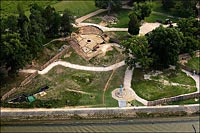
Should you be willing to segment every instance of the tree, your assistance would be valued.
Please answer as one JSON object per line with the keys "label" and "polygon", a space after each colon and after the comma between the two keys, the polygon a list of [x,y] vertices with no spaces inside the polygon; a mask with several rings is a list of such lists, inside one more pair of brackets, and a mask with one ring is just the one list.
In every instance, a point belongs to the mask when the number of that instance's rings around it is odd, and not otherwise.
{"label": "tree", "polygon": [[177,0],[174,6],[174,8],[172,8],[172,11],[174,15],[186,18],[191,17],[196,17],[196,0],[179,0],[178,2]]}
{"label": "tree", "polygon": [[170,65],[176,65],[178,60],[178,56],[180,52],[180,51],[184,44],[183,39],[183,34],[174,28],[165,28],[161,26],[160,26],[147,35],[149,44],[150,44],[152,56],[154,59],[154,66],[157,68],[162,68],[160,69],[166,68]]}
{"label": "tree", "polygon": [[127,65],[131,67],[135,67],[136,63],[140,63],[138,64],[144,69],[148,69],[151,65],[153,61],[153,60],[150,56],[150,50],[148,42],[145,36],[134,36],[132,37],[127,40],[122,41],[121,45],[125,48],[125,51],[124,51],[127,56],[126,61]]}
{"label": "tree", "polygon": [[136,15],[140,21],[143,20],[144,20],[144,18],[149,16],[151,13],[151,8],[150,4],[149,4],[145,2],[141,3],[134,3],[133,7],[134,5],[133,11]]}
{"label": "tree", "polygon": [[26,40],[27,38],[26,34],[29,33],[25,31],[28,29],[26,29],[29,22],[29,21],[24,12],[23,8],[19,3],[17,7],[19,16],[18,19],[18,23],[19,31],[21,38],[21,40]]}
{"label": "tree", "polygon": [[200,22],[194,18],[182,18],[184,19],[180,19],[177,24],[178,25],[178,29],[183,33],[184,37],[185,46],[182,48],[181,53],[186,53],[184,52],[192,54],[193,52],[194,51],[199,49],[200,47]]}
{"label": "tree", "polygon": [[1,27],[2,26],[3,26],[2,29],[1,33],[2,32],[3,33],[7,32],[11,33],[18,32],[19,31],[18,24],[18,17],[12,15],[10,16],[6,17],[8,18],[3,19]]}
{"label": "tree", "polygon": [[74,19],[70,12],[67,10],[65,10],[62,17],[61,18],[61,32],[65,33],[63,34],[65,35],[71,33],[72,29],[72,27],[73,27],[71,23],[74,22]]}
{"label": "tree", "polygon": [[47,37],[53,37],[58,36],[59,31],[61,22],[61,16],[54,10],[56,9],[48,5],[44,10],[42,14],[42,17],[45,18],[46,21],[45,34]]}
{"label": "tree", "polygon": [[128,26],[128,32],[133,35],[135,35],[139,34],[140,27],[140,23],[137,17],[134,12],[130,14],[129,17],[130,20]]}
{"label": "tree", "polygon": [[174,7],[175,1],[173,0],[162,0],[162,5],[165,10],[169,10]]}
{"label": "tree", "polygon": [[19,69],[24,67],[30,60],[29,54],[30,55],[26,45],[22,45],[20,41],[20,37],[18,33],[12,33],[14,34],[9,33],[7,34],[2,34],[1,37],[0,54],[1,66],[4,66],[4,64],[9,71],[8,72],[9,76],[10,75],[16,74]]}

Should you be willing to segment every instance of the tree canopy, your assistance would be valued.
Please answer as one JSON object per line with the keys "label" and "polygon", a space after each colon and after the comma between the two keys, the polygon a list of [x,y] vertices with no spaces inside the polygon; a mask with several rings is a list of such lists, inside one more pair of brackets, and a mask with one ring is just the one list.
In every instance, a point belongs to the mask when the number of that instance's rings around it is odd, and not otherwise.
{"label": "tree canopy", "polygon": [[184,46],[183,34],[174,28],[165,28],[161,26],[160,26],[147,35],[148,41],[151,48],[152,57],[154,58],[154,66],[157,68],[166,68],[170,65],[176,65],[178,60],[178,56],[182,47]]}
{"label": "tree canopy", "polygon": [[128,26],[128,32],[133,35],[135,35],[139,34],[139,29],[141,21],[142,20],[144,20],[144,18],[149,16],[151,13],[151,6],[147,3],[145,2],[141,3],[137,3],[135,2],[133,6],[134,6],[133,10],[129,15],[130,20]]}
{"label": "tree canopy", "polygon": [[150,56],[150,50],[148,42],[145,36],[133,36],[127,40],[122,41],[121,44],[125,49],[124,53],[127,55],[126,61],[126,65],[127,63],[131,68],[136,66],[136,63],[140,63],[139,64],[142,68],[146,69],[150,67],[153,61],[153,60]]}
{"label": "tree canopy", "polygon": [[30,16],[28,17],[26,16],[24,11],[22,5],[18,5],[17,8],[18,12],[18,16],[9,16],[6,18],[1,18],[1,47],[0,51],[1,55],[0,60],[1,58],[0,68],[6,66],[7,70],[9,70],[9,73],[16,73],[19,69],[24,67],[28,63],[32,60],[37,57],[38,53],[43,50],[42,46],[46,39],[47,38],[52,38],[60,36],[67,35],[72,31],[72,27],[71,22],[73,22],[73,18],[70,12],[64,11],[62,16],[56,12],[54,8],[48,5],[45,9],[35,4],[30,4]]}

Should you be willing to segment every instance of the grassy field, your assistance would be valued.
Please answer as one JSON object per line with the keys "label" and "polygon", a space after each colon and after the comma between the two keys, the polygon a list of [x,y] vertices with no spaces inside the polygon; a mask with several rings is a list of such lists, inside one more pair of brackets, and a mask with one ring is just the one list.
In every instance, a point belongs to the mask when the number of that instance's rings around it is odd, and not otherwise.
{"label": "grassy field", "polygon": [[[103,90],[106,83],[112,71],[106,72],[91,72],[72,69],[67,68],[60,66],[58,66],[53,68],[50,72],[44,75],[40,75],[33,79],[31,83],[25,86],[26,89],[19,91],[10,97],[13,97],[20,94],[25,94],[30,95],[36,93],[39,89],[40,88],[47,85],[49,88],[46,95],[42,97],[40,96],[37,97],[38,100],[48,102],[49,104],[53,104],[50,102],[58,101],[60,101],[56,103],[60,105],[54,105],[55,107],[59,107],[67,105],[74,106],[74,105],[81,106],[91,106],[100,105],[102,104],[102,100]],[[117,69],[108,87],[106,92],[105,99],[106,99],[105,106],[117,106],[117,101],[113,99],[112,100],[111,91],[113,90],[117,87],[122,83],[125,67],[124,67]],[[67,100],[69,104],[67,104]]]}
{"label": "grassy field", "polygon": [[63,11],[66,9],[67,9],[73,13],[73,15],[79,17],[87,14],[93,11],[97,10],[97,7],[96,9],[95,4],[93,0],[87,1],[88,0],[77,1],[73,0],[75,1],[71,0],[73,1],[61,1],[51,6],[55,7],[56,11],[62,12]]}
{"label": "grassy field", "polygon": [[17,5],[20,4],[26,12],[26,14],[30,14],[29,11],[29,7],[30,9],[29,5],[35,3],[37,3],[39,6],[44,7],[47,5],[52,5],[58,2],[59,1],[19,1],[21,0],[17,1],[16,1],[5,0],[1,1],[1,16],[6,16],[19,14],[17,12]]}
{"label": "grassy field", "polygon": [[3,16],[16,15],[17,13],[17,5],[20,4],[24,9],[27,16],[30,15],[29,8],[30,8],[29,5],[35,3],[36,3],[42,7],[49,5],[53,6],[56,10],[57,11],[61,13],[66,9],[67,9],[73,13],[73,15],[79,17],[87,14],[93,11],[97,10],[97,9],[93,0],[89,1],[84,0],[78,1],[56,1],[58,0],[52,1],[17,1],[7,1],[3,0],[5,1],[1,1],[1,16]]}
{"label": "grassy field", "polygon": [[120,31],[116,31],[118,32],[106,32],[106,34],[110,36],[111,40],[110,38],[111,44],[113,39],[115,40],[118,40],[120,42],[124,40],[125,40],[131,36],[128,32]]}
{"label": "grassy field", "polygon": [[[197,87],[193,86],[188,87],[178,86],[165,85],[162,83],[157,81],[149,80],[144,80],[143,75],[145,74],[139,69],[135,69],[133,74],[132,87],[137,94],[141,97],[147,100],[155,100],[157,99],[170,97],[182,94],[190,93],[191,92],[195,92]],[[191,78],[183,75],[181,72],[180,76],[178,72],[177,77],[173,77],[171,74],[172,77],[170,79],[168,76],[169,81],[177,82],[179,83],[183,83],[187,85],[187,83],[193,85],[194,83],[195,82],[191,82]]]}
{"label": "grassy field", "polygon": [[162,79],[167,80],[167,81],[176,83],[189,85],[194,86],[195,86],[196,83],[195,82],[192,78],[187,76],[186,73],[185,73],[180,70],[179,69],[177,73],[175,70],[164,70],[163,73],[157,76],[153,76],[152,79]]}
{"label": "grassy field", "polygon": [[53,42],[52,42],[46,46],[44,48],[39,54],[37,58],[34,60],[35,66],[32,68],[38,69],[44,64],[52,58],[58,53],[60,48],[62,47],[60,46],[67,45],[69,44],[66,42],[59,41],[55,41]]}
{"label": "grassy field", "polygon": [[111,93],[114,89],[119,88],[122,83],[123,85],[125,70],[126,70],[126,66],[119,68],[116,70],[115,71],[111,80],[105,93],[105,105],[108,107],[114,107],[118,106],[118,101],[112,98]]}
{"label": "grassy field", "polygon": [[116,16],[119,21],[118,20],[117,24],[113,24],[109,26],[111,27],[126,28],[128,27],[129,20],[129,16],[128,15],[130,11],[131,10],[121,10],[115,13],[118,14]]}
{"label": "grassy field", "polygon": [[161,20],[163,24],[167,18],[168,19],[169,19],[174,23],[178,21],[178,19],[174,18],[169,18],[168,16],[154,13],[151,13],[149,17],[146,17],[144,21],[147,22],[151,23],[156,22],[159,20],[160,22]]}
{"label": "grassy field", "polygon": [[[130,11],[131,10],[127,10],[123,9],[125,10],[120,10],[116,12],[110,14],[110,16],[115,16],[119,21],[118,20],[117,24],[108,24],[108,27],[114,27],[123,28],[127,28],[128,26],[129,19],[128,14]],[[90,18],[84,21],[87,22],[98,24],[103,20],[100,18],[106,15],[108,15],[107,12],[103,12],[105,13],[102,13],[96,16]]]}
{"label": "grassy field", "polygon": [[186,67],[187,66],[192,69],[197,70],[195,71],[200,72],[200,57],[194,57],[187,62],[189,63],[186,63]]}
{"label": "grassy field", "polygon": [[0,98],[2,96],[7,92],[13,88],[19,86],[19,85],[26,77],[27,76],[30,74],[20,73],[14,78],[13,78],[6,76],[6,77],[2,79],[0,77],[0,89],[1,87],[0,94]]}

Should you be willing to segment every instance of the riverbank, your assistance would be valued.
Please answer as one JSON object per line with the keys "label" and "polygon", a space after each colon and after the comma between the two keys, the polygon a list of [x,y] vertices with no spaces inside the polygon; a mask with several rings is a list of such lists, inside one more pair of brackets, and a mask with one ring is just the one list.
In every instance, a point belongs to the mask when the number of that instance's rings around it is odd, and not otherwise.
{"label": "riverbank", "polygon": [[192,105],[181,105],[161,106],[136,107],[116,108],[65,108],[59,108],[47,109],[43,108],[31,109],[15,109],[15,110],[8,108],[1,108],[1,121],[24,120],[53,120],[74,119],[94,119],[115,118],[133,118],[154,117],[158,117],[179,116],[189,116],[193,115],[200,114],[199,104],[196,104]]}

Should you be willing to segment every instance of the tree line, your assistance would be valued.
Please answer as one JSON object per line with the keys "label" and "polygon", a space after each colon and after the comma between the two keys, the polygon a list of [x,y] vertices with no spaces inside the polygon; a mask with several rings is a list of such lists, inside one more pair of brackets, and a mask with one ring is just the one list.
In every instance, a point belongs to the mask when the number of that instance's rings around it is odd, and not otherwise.
{"label": "tree line", "polygon": [[66,36],[72,32],[72,27],[71,23],[74,21],[73,17],[69,11],[65,10],[62,15],[56,12],[55,8],[48,5],[45,9],[41,7],[36,4],[30,4],[30,14],[29,18],[25,13],[22,6],[20,5],[17,6],[18,14],[17,16],[12,15],[5,18],[1,18],[1,34],[0,57],[0,69],[6,68],[9,76],[16,75],[19,69],[23,68],[26,64],[30,63],[33,59],[37,57],[39,52],[44,48],[42,47],[48,38],[52,38]]}

